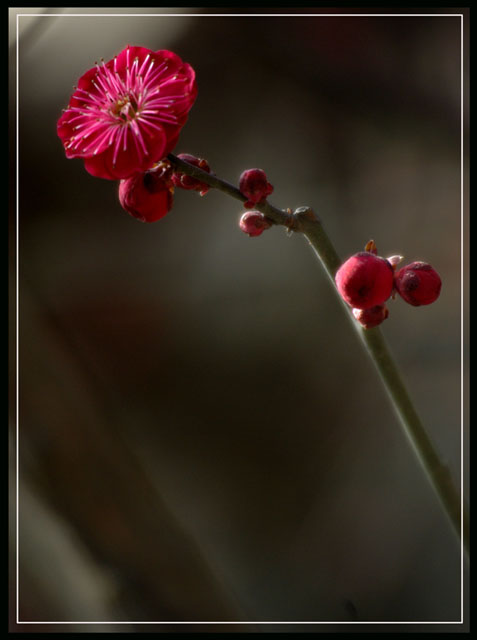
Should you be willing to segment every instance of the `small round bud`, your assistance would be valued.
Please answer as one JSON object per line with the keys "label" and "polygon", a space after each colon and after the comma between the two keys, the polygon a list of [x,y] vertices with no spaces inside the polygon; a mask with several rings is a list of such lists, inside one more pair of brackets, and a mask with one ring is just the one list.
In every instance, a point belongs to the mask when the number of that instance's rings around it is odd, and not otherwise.
{"label": "small round bud", "polygon": [[132,216],[143,222],[154,222],[162,218],[171,210],[173,203],[173,187],[171,183],[168,168],[158,164],[155,169],[142,173],[138,173],[126,179],[121,180],[119,184],[119,200],[122,207]]}
{"label": "small round bud", "polygon": [[367,309],[384,303],[391,295],[393,288],[393,269],[387,260],[365,250],[354,255],[342,264],[335,276],[336,285],[341,296],[351,307],[359,309]]}
{"label": "small round bud", "polygon": [[256,204],[265,200],[273,191],[273,186],[268,182],[267,177],[264,171],[260,169],[255,168],[253,169],[248,169],[241,174],[239,184],[239,189],[243,195],[248,199],[244,204],[245,207],[252,207]]}
{"label": "small round bud", "polygon": [[[175,171],[172,175],[172,181],[175,187],[179,187],[188,190],[194,190],[199,192],[201,196],[205,195],[209,190],[210,186],[196,178],[194,178],[179,171]],[[190,154],[180,154],[176,157],[192,165],[197,167],[210,174],[211,170],[208,162],[204,159],[198,158]]]}
{"label": "small round bud", "polygon": [[385,305],[377,305],[367,309],[358,309],[354,308],[352,311],[353,315],[358,322],[362,325],[364,329],[369,329],[379,325],[389,316],[389,311]]}
{"label": "small round bud", "polygon": [[258,211],[248,211],[242,215],[239,223],[240,229],[251,237],[253,237],[261,235],[263,231],[271,227],[272,223],[261,213]]}
{"label": "small round bud", "polygon": [[431,304],[439,297],[441,289],[441,278],[431,265],[423,262],[412,262],[399,270],[395,276],[395,285],[398,292],[405,301],[414,306],[418,306]]}

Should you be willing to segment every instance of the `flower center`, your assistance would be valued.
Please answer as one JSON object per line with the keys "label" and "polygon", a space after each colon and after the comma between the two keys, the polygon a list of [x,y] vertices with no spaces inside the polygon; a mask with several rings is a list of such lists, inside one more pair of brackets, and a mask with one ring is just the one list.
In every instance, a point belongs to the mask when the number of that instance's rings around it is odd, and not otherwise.
{"label": "flower center", "polygon": [[138,107],[137,101],[133,97],[129,95],[125,95],[118,99],[111,108],[111,112],[114,117],[119,118],[122,122],[126,122],[130,121],[134,119],[137,113]]}

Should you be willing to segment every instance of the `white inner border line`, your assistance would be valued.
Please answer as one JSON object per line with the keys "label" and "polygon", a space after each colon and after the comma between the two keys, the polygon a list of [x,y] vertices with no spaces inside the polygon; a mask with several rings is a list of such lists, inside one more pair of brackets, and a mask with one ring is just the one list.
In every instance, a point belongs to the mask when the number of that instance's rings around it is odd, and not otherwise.
{"label": "white inner border line", "polygon": [[463,623],[464,617],[464,589],[463,585],[464,565],[463,535],[464,527],[464,521],[463,517],[464,511],[464,406],[464,31],[463,14],[460,14],[461,28],[461,108],[460,116],[461,120],[461,168],[461,192],[460,196],[461,202],[461,477],[460,481],[461,487],[461,620]]}
{"label": "white inner border line", "polygon": [[[267,14],[178,13],[124,13],[120,14],[78,13],[16,13],[16,20],[16,137],[16,325],[16,399],[15,403],[16,413],[16,588],[16,624],[38,624],[55,625],[59,624],[92,625],[108,624],[113,625],[136,625],[140,624],[159,625],[243,625],[251,624],[260,625],[377,625],[399,624],[406,625],[448,625],[463,624],[464,620],[463,604],[464,600],[463,574],[464,570],[463,528],[464,496],[464,377],[464,199],[464,34],[463,13],[438,14],[430,13],[425,14],[413,13],[369,13],[363,14],[349,13]],[[414,17],[460,17],[461,29],[461,68],[460,72],[461,88],[460,130],[461,136],[461,184],[460,188],[461,212],[461,453],[461,560],[461,620],[454,621],[291,621],[117,621],[19,621],[19,614],[19,24],[21,16],[28,17],[161,17],[290,17],[296,18],[305,17]]]}
{"label": "white inner border line", "polygon": [[16,271],[16,324],[15,322],[16,340],[15,352],[16,362],[16,396],[15,400],[16,420],[16,441],[15,445],[16,465],[16,519],[15,517],[16,535],[16,623],[20,624],[19,615],[19,20],[20,14],[16,15],[16,45],[15,49],[16,53],[16,90],[15,94],[16,104],[16,191]]}

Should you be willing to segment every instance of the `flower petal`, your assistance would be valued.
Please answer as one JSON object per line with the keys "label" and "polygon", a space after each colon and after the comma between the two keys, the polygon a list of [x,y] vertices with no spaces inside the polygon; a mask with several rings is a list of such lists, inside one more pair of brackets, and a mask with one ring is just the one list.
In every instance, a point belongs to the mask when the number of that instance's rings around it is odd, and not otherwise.
{"label": "flower petal", "polygon": [[156,131],[153,139],[149,140],[147,144],[148,150],[148,154],[144,155],[134,140],[135,135],[128,126],[125,142],[120,141],[120,147],[114,158],[115,148],[112,144],[104,153],[84,159],[85,163],[85,167],[88,172],[97,177],[114,180],[126,178],[138,172],[143,172],[151,168],[156,162],[164,157],[168,152],[168,137],[164,130]]}

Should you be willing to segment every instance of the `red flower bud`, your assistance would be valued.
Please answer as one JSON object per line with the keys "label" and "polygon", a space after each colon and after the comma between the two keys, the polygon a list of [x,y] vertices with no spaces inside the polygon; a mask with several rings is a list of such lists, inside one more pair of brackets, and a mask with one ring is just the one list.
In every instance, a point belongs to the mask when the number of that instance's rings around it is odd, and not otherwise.
{"label": "red flower bud", "polygon": [[173,188],[169,175],[169,169],[160,162],[156,169],[142,173],[138,173],[129,178],[121,180],[119,184],[119,200],[122,207],[132,216],[144,222],[154,222],[162,218],[171,210],[173,203]]}
{"label": "red flower bud", "polygon": [[365,250],[354,255],[341,265],[336,274],[335,281],[339,292],[342,297],[352,308],[365,309],[383,304],[390,296],[393,288],[393,269],[387,260]]}
{"label": "red flower bud", "polygon": [[441,280],[438,274],[431,265],[423,262],[412,262],[399,270],[395,276],[395,285],[398,292],[405,301],[414,306],[419,306],[433,303],[439,296],[441,288]]}
{"label": "red flower bud", "polygon": [[389,315],[389,311],[385,305],[377,305],[367,309],[358,309],[354,308],[352,312],[357,321],[362,325],[364,329],[369,329],[377,326],[383,322]]}
{"label": "red flower bud", "polygon": [[252,237],[259,236],[265,230],[271,227],[272,223],[261,213],[258,211],[248,211],[242,215],[239,225],[242,231]]}
{"label": "red flower bud", "polygon": [[256,204],[265,200],[267,196],[273,192],[273,186],[268,182],[266,174],[263,170],[255,168],[244,171],[241,175],[239,183],[239,189],[243,195],[248,199],[244,204],[245,207],[252,207]]}
{"label": "red flower bud", "polygon": [[[189,190],[195,190],[199,192],[201,196],[205,195],[211,187],[197,179],[180,172],[181,171],[175,171],[172,175],[172,181],[174,186]],[[178,158],[192,165],[197,167],[210,174],[211,172],[208,162],[206,160],[198,158],[189,154],[179,154]]]}

